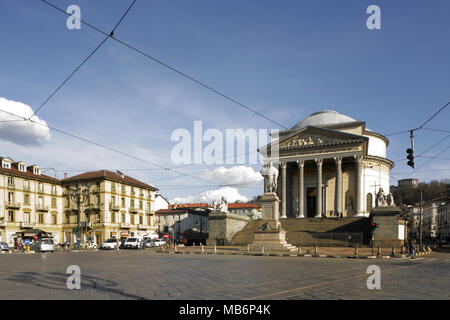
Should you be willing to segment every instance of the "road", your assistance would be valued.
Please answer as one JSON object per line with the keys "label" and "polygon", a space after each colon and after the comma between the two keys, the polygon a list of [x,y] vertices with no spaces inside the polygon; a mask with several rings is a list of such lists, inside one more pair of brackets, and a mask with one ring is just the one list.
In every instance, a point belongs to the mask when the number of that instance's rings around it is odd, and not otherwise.
{"label": "road", "polygon": [[[115,251],[64,252],[37,254],[0,254],[0,299],[120,299],[192,299],[205,300],[209,299],[230,300],[240,299],[267,300],[306,299],[310,300],[329,299],[450,299],[450,253],[436,253],[431,256],[414,260],[406,259],[348,259],[288,257],[184,254],[163,254],[150,250],[140,251]],[[81,290],[68,290],[66,283],[69,276],[66,272],[68,265],[78,265],[81,271]],[[378,265],[381,271],[381,289],[367,289],[367,280],[370,275],[366,273],[369,265]]]}

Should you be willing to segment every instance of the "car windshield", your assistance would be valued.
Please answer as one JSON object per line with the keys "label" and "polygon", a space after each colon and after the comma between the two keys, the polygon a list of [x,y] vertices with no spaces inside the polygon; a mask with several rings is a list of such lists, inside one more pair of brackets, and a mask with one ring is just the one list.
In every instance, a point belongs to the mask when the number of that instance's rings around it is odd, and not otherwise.
{"label": "car windshield", "polygon": [[136,242],[137,238],[129,238],[125,241],[128,242]]}
{"label": "car windshield", "polygon": [[43,239],[42,242],[44,244],[53,244],[53,240],[51,239]]}
{"label": "car windshield", "polygon": [[114,239],[109,239],[105,242],[110,243],[114,243],[118,240]]}

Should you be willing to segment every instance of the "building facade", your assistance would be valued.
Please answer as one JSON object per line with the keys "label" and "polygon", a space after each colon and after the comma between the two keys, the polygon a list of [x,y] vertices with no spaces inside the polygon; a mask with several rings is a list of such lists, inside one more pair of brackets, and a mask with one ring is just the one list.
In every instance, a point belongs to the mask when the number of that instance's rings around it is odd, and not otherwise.
{"label": "building facade", "polygon": [[159,229],[159,233],[167,233],[176,237],[182,235],[183,231],[191,230],[204,233],[207,233],[209,229],[209,221],[208,217],[210,212],[209,208],[205,206],[201,208],[181,207],[179,208],[161,209],[156,212],[157,222]]}
{"label": "building facade", "polygon": [[241,215],[249,217],[253,220],[262,219],[262,209],[260,205],[243,203],[231,203],[229,204],[228,205],[228,211],[232,213]]}
{"label": "building facade", "polygon": [[19,234],[29,237],[33,237],[38,230],[50,233],[59,239],[61,233],[62,213],[63,204],[62,197],[62,188],[58,179],[42,174],[41,168],[36,165],[27,166],[23,161],[15,162],[11,159],[2,157],[0,160],[1,164],[0,171],[0,239],[12,246]]}
{"label": "building facade", "polygon": [[386,150],[389,143],[388,139],[382,135],[366,128],[365,122],[359,121],[331,110],[325,110],[315,113],[296,124],[293,128],[279,132],[279,137],[275,141],[259,150],[264,156],[264,163],[272,163],[279,166],[279,170],[277,194],[281,201],[280,206],[280,218],[319,218],[323,215],[330,216],[369,216],[370,211],[375,205],[376,194],[381,186],[386,195],[389,191],[390,183],[390,171],[395,164],[386,158]]}
{"label": "building facade", "polygon": [[433,239],[437,237],[438,231],[438,209],[440,205],[440,202],[432,201],[428,203],[426,203],[423,207],[423,237],[429,239]]}
{"label": "building facade", "polygon": [[448,200],[446,201],[441,203],[438,209],[438,228],[439,236],[440,240],[443,240],[450,241],[450,201]]}
{"label": "building facade", "polygon": [[[121,173],[104,170],[89,172],[61,180],[44,174],[39,166],[35,165],[28,166],[23,162],[14,162],[11,158],[0,157],[0,241],[8,243],[12,248],[18,238],[32,238],[40,233],[49,234],[58,242],[75,242],[77,232],[81,230],[82,241],[94,240],[98,245],[108,238],[124,238],[130,236],[139,236],[153,233],[157,230],[154,205],[157,188],[132,178]],[[78,193],[81,201],[78,205]],[[81,211],[78,217],[78,207]]]}
{"label": "building facade", "polygon": [[63,231],[65,241],[74,241],[75,229],[78,225],[78,205],[77,200],[73,195],[77,189],[85,195],[83,201],[80,205],[80,223],[82,228],[81,232],[85,241],[91,239],[99,244],[110,237],[119,239],[136,236],[143,236],[149,233],[155,233],[155,212],[152,206],[155,200],[156,188],[125,175],[120,172],[114,172],[106,170],[89,172],[61,180],[64,191],[63,195],[65,204],[64,211]]}

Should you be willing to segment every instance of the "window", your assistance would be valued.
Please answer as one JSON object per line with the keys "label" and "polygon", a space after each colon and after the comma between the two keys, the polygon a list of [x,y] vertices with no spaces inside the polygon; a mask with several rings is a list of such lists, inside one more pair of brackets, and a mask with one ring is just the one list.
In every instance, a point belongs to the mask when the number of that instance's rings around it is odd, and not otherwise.
{"label": "window", "polygon": [[19,164],[19,170],[23,172],[27,171],[26,170],[26,168],[24,164]]}
{"label": "window", "polygon": [[133,208],[135,207],[135,204],[134,199],[131,199],[130,207]]}
{"label": "window", "polygon": [[30,203],[30,198],[29,194],[24,194],[24,203],[25,205],[29,205]]}
{"label": "window", "polygon": [[24,190],[29,190],[30,189],[29,182],[28,180],[24,180]]}
{"label": "window", "polygon": [[57,215],[56,214],[52,214],[52,224],[55,225],[57,224]]}
{"label": "window", "polygon": [[10,222],[14,222],[15,220],[15,218],[14,211],[8,211],[8,221]]}
{"label": "window", "polygon": [[56,185],[52,185],[51,189],[51,193],[54,194],[56,194]]}
{"label": "window", "polygon": [[12,177],[8,177],[8,186],[13,187],[14,187],[14,178]]}
{"label": "window", "polygon": [[131,219],[130,223],[132,224],[135,224],[135,215],[130,215],[130,221]]}
{"label": "window", "polygon": [[111,222],[114,223],[116,222],[115,212],[112,212],[111,215]]}
{"label": "window", "polygon": [[125,198],[121,198],[121,203],[122,207],[125,207]]}
{"label": "window", "polygon": [[11,163],[8,161],[3,161],[3,165],[2,163],[3,168],[11,169]]}
{"label": "window", "polygon": [[66,223],[70,223],[70,212],[66,212],[65,215],[66,219]]}
{"label": "window", "polygon": [[39,196],[38,200],[38,204],[39,208],[43,208],[44,206],[44,200],[42,196]]}
{"label": "window", "polygon": [[39,182],[38,187],[38,192],[42,192],[40,193],[44,192],[43,183]]}
{"label": "window", "polygon": [[30,213],[26,212],[25,214],[24,212],[24,223],[30,223]]}
{"label": "window", "polygon": [[143,224],[143,216],[139,216],[139,224]]}
{"label": "window", "polygon": [[141,199],[139,202],[139,209],[143,209],[143,203]]}
{"label": "window", "polygon": [[14,193],[12,192],[8,192],[8,201],[11,203],[15,202],[14,201]]}
{"label": "window", "polygon": [[126,219],[124,218],[126,218],[124,213],[123,215],[122,213],[121,218],[121,222],[124,223],[126,222]]}
{"label": "window", "polygon": [[56,198],[52,198],[52,202],[50,203],[52,203],[52,207],[54,208],[58,207],[57,206]]}
{"label": "window", "polygon": [[40,168],[36,167],[34,167],[33,172],[35,175],[40,175]]}
{"label": "window", "polygon": [[44,222],[44,215],[43,214],[39,214],[39,223],[43,224]]}

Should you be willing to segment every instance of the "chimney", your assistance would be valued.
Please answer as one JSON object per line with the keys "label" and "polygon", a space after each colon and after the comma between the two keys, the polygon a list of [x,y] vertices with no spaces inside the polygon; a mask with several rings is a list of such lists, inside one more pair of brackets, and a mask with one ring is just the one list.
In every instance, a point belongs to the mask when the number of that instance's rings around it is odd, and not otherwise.
{"label": "chimney", "polygon": [[67,179],[68,177],[68,173],[64,173],[64,179]]}

